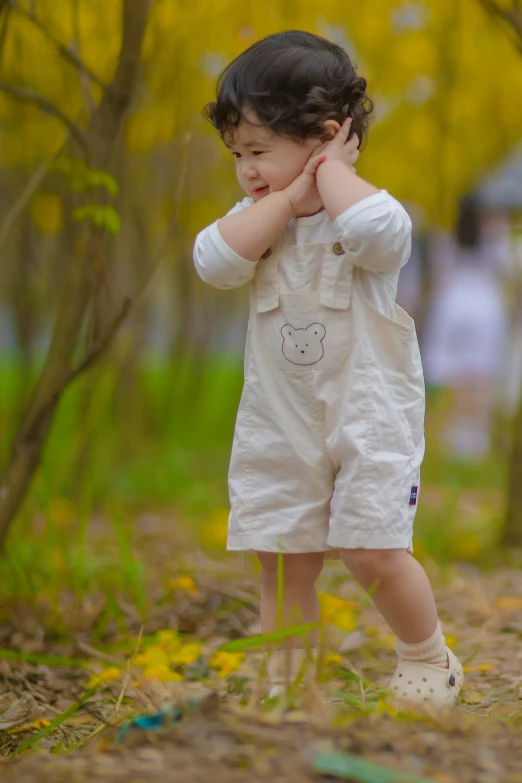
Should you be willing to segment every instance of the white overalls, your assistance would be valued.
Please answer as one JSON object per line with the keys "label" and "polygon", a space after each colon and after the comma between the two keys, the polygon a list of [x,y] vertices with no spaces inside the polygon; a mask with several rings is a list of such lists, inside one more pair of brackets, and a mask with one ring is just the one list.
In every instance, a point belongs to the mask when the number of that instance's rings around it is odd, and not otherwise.
{"label": "white overalls", "polygon": [[365,292],[363,276],[373,274],[353,264],[350,237],[340,235],[341,242],[291,245],[287,229],[258,262],[251,291],[251,310],[245,356],[245,382],[237,418],[229,475],[230,511],[228,549],[280,552],[310,552],[341,548],[411,548],[413,521],[417,504],[420,468],[424,450],[424,385],[420,357],[413,320],[394,303],[395,318],[387,317],[376,308]]}

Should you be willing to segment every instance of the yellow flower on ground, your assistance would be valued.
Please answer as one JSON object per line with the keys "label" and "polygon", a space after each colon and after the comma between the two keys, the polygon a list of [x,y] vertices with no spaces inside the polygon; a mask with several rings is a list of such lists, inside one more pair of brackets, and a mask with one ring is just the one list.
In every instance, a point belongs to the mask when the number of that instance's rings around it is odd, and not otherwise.
{"label": "yellow flower on ground", "polygon": [[493,662],[485,662],[485,663],[473,665],[472,666],[464,667],[464,672],[466,673],[476,671],[485,673],[493,670],[493,671],[497,669],[497,665]]}
{"label": "yellow flower on ground", "polygon": [[321,608],[321,618],[324,623],[333,625],[348,633],[352,632],[357,626],[357,616],[355,611],[358,607],[358,604],[352,601],[347,601],[327,593],[321,593],[319,597]]}
{"label": "yellow flower on ground", "polygon": [[31,723],[9,729],[7,733],[11,735],[12,734],[22,733],[28,731],[37,730],[41,730],[45,728],[50,725],[50,721],[44,718],[39,718]]}
{"label": "yellow flower on ground", "polygon": [[171,656],[171,663],[175,665],[182,665],[191,664],[199,658],[201,654],[201,645],[196,642],[188,642],[180,647],[178,651]]}
{"label": "yellow flower on ground", "polygon": [[200,595],[194,580],[191,576],[185,575],[181,575],[181,576],[167,580],[167,588],[173,590],[177,590],[186,592],[193,595]]}
{"label": "yellow flower on ground", "polygon": [[143,670],[143,675],[144,679],[155,679],[161,682],[169,682],[182,681],[183,677],[179,672],[174,671],[167,665],[158,664],[158,665],[149,666]]}
{"label": "yellow flower on ground", "polygon": [[245,654],[241,652],[237,653],[231,653],[223,651],[217,651],[209,662],[209,666],[214,669],[218,670],[218,676],[225,677],[231,673],[239,670],[241,665],[245,659]]}
{"label": "yellow flower on ground", "polygon": [[182,643],[181,637],[179,636],[177,632],[170,629],[164,629],[166,630],[159,631],[156,637],[157,643],[153,646],[165,652],[170,657],[174,656],[180,650]]}
{"label": "yellow flower on ground", "polygon": [[109,667],[90,677],[87,686],[89,688],[94,688],[107,683],[121,678],[122,674],[122,670],[114,665],[113,667]]}
{"label": "yellow flower on ground", "polygon": [[168,652],[157,646],[151,646],[142,653],[137,655],[135,661],[135,666],[144,669],[153,666],[169,666],[170,662],[170,656]]}
{"label": "yellow flower on ground", "polygon": [[176,630],[170,629],[162,629],[157,632],[156,636],[158,643],[162,643],[161,644],[178,640],[178,634]]}

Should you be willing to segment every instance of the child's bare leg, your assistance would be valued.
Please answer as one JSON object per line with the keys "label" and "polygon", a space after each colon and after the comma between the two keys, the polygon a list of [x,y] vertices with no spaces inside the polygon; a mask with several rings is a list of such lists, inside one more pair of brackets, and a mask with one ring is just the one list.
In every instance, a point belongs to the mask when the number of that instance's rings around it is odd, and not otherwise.
{"label": "child's bare leg", "polygon": [[[314,585],[323,568],[324,552],[312,553],[286,554],[281,556],[283,560],[283,582],[282,619],[283,625],[318,622],[320,617],[319,604]],[[274,553],[257,552],[262,567],[261,590],[261,633],[268,633],[277,629],[278,615],[278,555]],[[291,637],[288,647],[302,647],[302,641],[297,637]],[[317,633],[313,632],[308,640],[312,646],[316,643]]]}
{"label": "child's bare leg", "polygon": [[365,590],[372,591],[371,596],[375,604],[396,635],[403,643],[418,643],[427,639],[437,630],[438,616],[432,589],[425,571],[417,560],[406,550],[386,550],[346,549],[340,551],[342,560]]}
{"label": "child's bare leg", "polygon": [[[283,570],[281,618],[278,617],[278,555],[274,553],[257,552],[262,568],[261,591],[261,624],[262,634],[277,630],[279,618],[283,627],[320,621],[319,603],[315,588],[315,582],[321,572],[325,553],[281,554]],[[305,654],[303,647],[313,649],[317,642],[317,631],[312,631],[305,639],[296,636],[291,638],[270,655],[267,663],[270,682],[280,688],[282,683],[294,678],[298,673]]]}
{"label": "child's bare leg", "polygon": [[446,648],[445,641],[439,621],[431,586],[422,566],[405,550],[341,550],[341,556],[345,564],[365,589],[370,590],[375,604],[396,635],[396,647],[399,658],[397,668],[389,686],[392,696],[400,700],[425,705],[429,703],[437,707],[450,707],[454,705],[463,682],[463,672],[461,664],[451,651]]}

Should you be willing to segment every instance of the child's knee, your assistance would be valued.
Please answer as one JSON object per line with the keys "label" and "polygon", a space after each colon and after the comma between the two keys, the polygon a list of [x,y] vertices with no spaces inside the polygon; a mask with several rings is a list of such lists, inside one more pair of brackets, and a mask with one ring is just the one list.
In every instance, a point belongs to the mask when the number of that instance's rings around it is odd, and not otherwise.
{"label": "child's knee", "polygon": [[403,558],[408,554],[406,550],[374,549],[345,549],[340,552],[343,562],[359,582],[367,589],[385,580],[389,577],[395,575],[400,568]]}
{"label": "child's knee", "polygon": [[[283,584],[287,586],[300,586],[305,587],[313,585],[321,572],[324,558],[324,552],[312,553],[290,554],[282,555]],[[262,578],[265,583],[271,585],[277,585],[279,570],[278,560],[279,556],[275,553],[257,552],[262,568]]]}

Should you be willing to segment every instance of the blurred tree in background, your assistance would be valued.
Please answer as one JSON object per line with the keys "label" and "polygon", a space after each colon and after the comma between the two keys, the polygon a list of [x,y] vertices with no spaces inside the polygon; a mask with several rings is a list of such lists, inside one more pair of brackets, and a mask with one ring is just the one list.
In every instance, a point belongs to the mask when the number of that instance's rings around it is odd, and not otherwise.
{"label": "blurred tree in background", "polygon": [[[508,478],[508,490],[506,522],[503,541],[507,545],[522,546],[522,401],[521,399],[514,425],[513,439]],[[497,0],[480,0],[481,5],[498,23],[518,51],[522,56],[522,7],[519,0],[509,0],[505,2],[497,2]]]}
{"label": "blurred tree in background", "polygon": [[[82,151],[82,165],[78,167],[69,159],[63,158],[64,171],[74,173],[73,188],[85,195],[71,215],[78,223],[78,231],[69,231],[62,253],[65,257],[62,289],[56,303],[56,316],[46,360],[26,406],[0,481],[0,543],[4,539],[7,529],[23,498],[38,465],[60,397],[69,381],[91,362],[104,346],[125,312],[126,305],[115,314],[111,326],[104,324],[101,303],[105,287],[105,247],[107,229],[115,233],[119,230],[119,218],[107,197],[117,194],[116,181],[106,173],[125,113],[131,101],[139,69],[142,42],[148,16],[148,0],[125,0],[121,16],[121,50],[117,53],[115,72],[106,84],[78,55],[79,3],[71,4],[73,45],[61,43],[53,31],[52,22],[38,17],[34,2],[30,5],[3,3],[4,68],[10,81],[0,84],[4,93],[22,104],[22,116],[15,119],[6,143],[13,142],[17,128],[22,129],[22,145],[13,145],[12,152],[21,151],[25,163],[45,151],[39,148],[34,126],[42,111],[66,126],[66,135],[62,147],[70,136],[75,145],[70,152]],[[91,306],[85,356],[81,364],[71,370],[71,364],[82,328],[86,311]],[[30,292],[32,281],[26,279],[18,289],[18,321],[24,331],[31,302],[24,297]],[[77,97],[73,86],[67,108],[61,108],[57,94],[70,75],[61,69],[66,63],[74,69]],[[58,227],[61,203],[47,194],[47,208],[56,213],[51,219],[55,231]],[[43,64],[50,61],[44,47],[52,49],[56,56],[53,73],[42,78]],[[23,143],[24,118],[29,129],[28,146]],[[44,88],[49,83],[57,86],[53,94]],[[52,128],[44,125],[39,131],[45,136]],[[28,57],[31,63],[28,72],[24,67]],[[8,34],[11,23],[14,27],[12,39]],[[34,146],[31,151],[31,129],[34,136]],[[19,38],[16,23],[21,23]],[[98,101],[94,96],[95,87],[98,91]],[[52,139],[47,140],[52,150]]]}
{"label": "blurred tree in background", "polygon": [[[253,2],[157,0],[62,0],[3,0],[0,4],[0,151],[3,179],[0,197],[0,319],[12,332],[17,384],[11,407],[0,407],[2,477],[0,481],[0,539],[5,533],[38,464],[61,392],[77,364],[98,354],[124,316],[126,300],[135,301],[163,257],[167,262],[158,273],[155,285],[116,337],[111,359],[82,384],[81,427],[104,406],[94,392],[103,373],[112,375],[110,398],[124,451],[162,436],[167,409],[193,402],[209,357],[227,338],[224,324],[242,322],[245,305],[244,292],[217,293],[203,286],[192,271],[191,248],[195,232],[224,212],[240,197],[229,156],[200,115],[202,106],[213,97],[215,78],[226,63],[258,38],[280,29],[299,28],[317,32],[345,46],[367,79],[376,110],[368,146],[357,167],[362,176],[421,209],[426,226],[451,226],[458,197],[470,189],[520,141],[522,124],[522,69],[519,54],[502,27],[490,24],[491,4],[474,0],[426,0],[422,2],[326,0],[319,6],[311,0],[275,0],[261,9]],[[158,406],[140,380],[139,371],[157,348],[172,366]],[[87,434],[64,470],[79,475],[86,472]],[[118,133],[131,98],[134,104],[122,133]]]}

